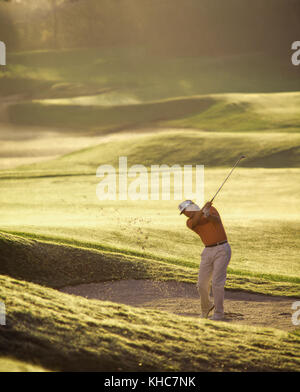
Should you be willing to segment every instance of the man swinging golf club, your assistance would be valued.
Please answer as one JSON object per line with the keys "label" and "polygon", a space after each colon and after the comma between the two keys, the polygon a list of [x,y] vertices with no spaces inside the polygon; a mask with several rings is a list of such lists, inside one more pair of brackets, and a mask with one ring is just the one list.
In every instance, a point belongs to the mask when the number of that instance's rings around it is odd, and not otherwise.
{"label": "man swinging golf club", "polygon": [[[180,213],[188,217],[186,224],[188,228],[192,230],[199,235],[205,247],[201,255],[201,261],[199,271],[197,286],[201,301],[202,318],[207,318],[210,312],[215,308],[214,315],[210,318],[213,320],[222,320],[224,317],[224,288],[226,280],[226,272],[231,256],[231,250],[219,213],[211,204],[211,202],[207,202],[201,210],[195,203],[190,200],[186,200],[179,205]],[[212,288],[214,300],[214,305],[209,298],[209,286],[212,278]]]}
{"label": "man swinging golf club", "polygon": [[[207,318],[210,312],[214,309],[214,313],[210,320],[224,320],[224,288],[226,280],[227,268],[231,258],[231,248],[227,240],[227,236],[218,211],[211,205],[214,199],[229,177],[233,170],[237,165],[241,159],[245,158],[245,156],[241,156],[212,199],[201,208],[191,200],[186,200],[178,205],[181,214],[183,214],[188,218],[186,223],[188,228],[192,230],[199,235],[205,247],[201,255],[201,260],[198,277],[197,288],[200,296],[201,304],[202,317]],[[214,305],[209,298],[209,286],[212,279],[212,289],[214,300]]]}

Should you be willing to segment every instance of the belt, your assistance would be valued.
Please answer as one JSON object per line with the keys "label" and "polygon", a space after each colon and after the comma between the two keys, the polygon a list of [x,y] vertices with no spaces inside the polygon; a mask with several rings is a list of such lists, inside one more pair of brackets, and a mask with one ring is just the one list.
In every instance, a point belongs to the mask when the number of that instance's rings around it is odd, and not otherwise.
{"label": "belt", "polygon": [[228,242],[227,240],[220,242],[210,245],[205,246],[206,248],[209,247],[214,247],[219,245],[224,244]]}

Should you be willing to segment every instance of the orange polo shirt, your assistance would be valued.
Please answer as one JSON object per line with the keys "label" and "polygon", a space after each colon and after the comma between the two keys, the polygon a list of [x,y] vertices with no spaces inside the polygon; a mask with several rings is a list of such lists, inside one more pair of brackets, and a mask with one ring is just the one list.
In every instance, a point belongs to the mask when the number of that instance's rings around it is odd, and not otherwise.
{"label": "orange polo shirt", "polygon": [[[203,216],[202,216],[200,220],[198,225],[193,228],[191,226],[191,218],[188,219],[186,223],[188,228],[192,229],[196,233],[199,235],[201,239],[205,246],[214,244],[219,242],[226,241],[227,239],[226,233],[224,228],[222,222],[212,222]],[[210,209],[210,215],[214,215],[220,217],[219,213],[215,208],[211,206]]]}

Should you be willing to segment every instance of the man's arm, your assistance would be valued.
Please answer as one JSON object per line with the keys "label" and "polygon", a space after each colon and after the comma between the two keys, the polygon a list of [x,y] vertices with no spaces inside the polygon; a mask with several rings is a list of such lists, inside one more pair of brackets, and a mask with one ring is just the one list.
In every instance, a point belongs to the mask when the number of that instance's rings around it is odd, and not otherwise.
{"label": "man's arm", "polygon": [[204,217],[204,212],[205,208],[209,208],[211,207],[211,203],[209,202],[207,202],[201,210],[197,211],[196,210],[190,218],[189,217],[188,224],[189,228],[192,229],[198,225],[201,225],[207,223],[207,220],[205,216]]}
{"label": "man's arm", "polygon": [[189,218],[187,222],[188,227],[193,230],[197,225],[202,224],[203,218],[204,215],[202,210],[198,211],[195,211],[192,217]]}
{"label": "man's arm", "polygon": [[206,217],[207,220],[211,222],[220,223],[221,221],[220,217],[216,215],[210,215]]}
{"label": "man's arm", "polygon": [[220,223],[221,221],[220,217],[216,209],[209,207],[205,210],[204,208],[204,215],[207,220],[211,222]]}

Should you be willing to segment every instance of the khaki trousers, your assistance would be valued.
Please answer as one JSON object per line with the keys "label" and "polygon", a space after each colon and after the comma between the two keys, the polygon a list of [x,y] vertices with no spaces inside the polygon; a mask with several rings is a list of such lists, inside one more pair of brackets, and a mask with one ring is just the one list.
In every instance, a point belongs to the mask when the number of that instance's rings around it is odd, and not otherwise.
{"label": "khaki trousers", "polygon": [[197,288],[200,296],[202,313],[206,313],[211,308],[212,304],[209,298],[209,284],[212,279],[212,290],[214,299],[215,311],[215,315],[223,317],[224,315],[224,289],[226,278],[227,267],[231,257],[231,249],[230,244],[226,243],[213,247],[209,247],[204,249],[201,255],[201,260],[198,277]]}

